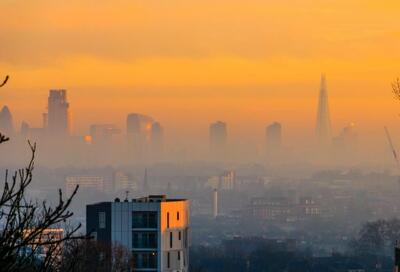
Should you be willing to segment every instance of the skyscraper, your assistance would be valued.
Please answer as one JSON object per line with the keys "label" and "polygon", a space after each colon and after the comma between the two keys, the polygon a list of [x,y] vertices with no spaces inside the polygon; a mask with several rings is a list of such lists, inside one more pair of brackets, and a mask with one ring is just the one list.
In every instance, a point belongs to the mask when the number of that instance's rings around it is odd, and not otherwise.
{"label": "skyscraper", "polygon": [[112,139],[113,135],[116,134],[120,133],[120,131],[115,125],[111,124],[94,124],[90,126],[90,134],[92,143],[101,145],[110,144]]}
{"label": "skyscraper", "polygon": [[282,128],[280,123],[276,122],[275,122],[266,127],[266,139],[267,151],[274,151],[278,150],[281,146],[282,140]]}
{"label": "skyscraper", "polygon": [[68,136],[70,132],[69,106],[69,104],[67,101],[67,95],[66,90],[61,89],[59,90],[50,90],[48,99],[47,130],[51,135],[62,136]]}
{"label": "skyscraper", "polygon": [[13,121],[11,113],[8,107],[6,106],[4,106],[1,111],[0,114],[0,133],[4,134],[4,135],[8,136],[14,133]]}
{"label": "skyscraper", "polygon": [[211,124],[209,128],[209,129],[210,151],[214,158],[222,159],[226,156],[227,148],[227,127],[226,123],[219,121],[216,122]]}
{"label": "skyscraper", "polygon": [[327,143],[332,140],[331,139],[331,127],[329,110],[327,90],[327,87],[325,75],[322,75],[321,78],[319,98],[318,107],[317,117],[316,130],[316,135],[320,143]]}
{"label": "skyscraper", "polygon": [[163,150],[163,128],[159,122],[155,122],[152,124],[151,135],[151,143],[152,155],[155,157],[160,156]]}
{"label": "skyscraper", "polygon": [[151,117],[136,113],[132,113],[127,116],[127,139],[134,156],[137,158],[143,158],[148,151],[151,140],[152,125],[154,121]]}

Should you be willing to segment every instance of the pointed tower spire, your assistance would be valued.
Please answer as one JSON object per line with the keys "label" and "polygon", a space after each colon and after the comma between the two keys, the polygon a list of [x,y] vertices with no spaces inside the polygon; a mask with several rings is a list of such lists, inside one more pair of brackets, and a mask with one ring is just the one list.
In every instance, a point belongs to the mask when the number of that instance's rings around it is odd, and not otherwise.
{"label": "pointed tower spire", "polygon": [[326,79],[325,74],[321,74],[321,81],[319,97],[318,108],[316,128],[316,133],[317,137],[320,142],[325,143],[329,142],[331,139],[331,127],[329,109]]}

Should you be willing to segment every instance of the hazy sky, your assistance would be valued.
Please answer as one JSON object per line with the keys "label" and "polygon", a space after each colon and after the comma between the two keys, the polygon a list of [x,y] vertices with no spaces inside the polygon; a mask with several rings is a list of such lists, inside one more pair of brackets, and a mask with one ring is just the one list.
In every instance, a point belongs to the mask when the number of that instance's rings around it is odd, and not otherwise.
{"label": "hazy sky", "polygon": [[360,132],[367,136],[381,135],[383,125],[387,124],[400,134],[399,103],[393,100],[390,91],[390,82],[400,74],[400,0],[371,1],[354,0],[135,0],[0,0],[0,74],[11,74],[11,79],[7,88],[1,90],[0,99],[9,105],[17,121],[24,119],[35,125],[40,125],[41,113],[45,110],[48,88],[67,88],[74,118],[74,125],[76,133],[85,133],[89,123],[105,121],[123,126],[127,112],[141,112],[152,116],[162,122],[171,135],[207,135],[208,123],[217,119],[227,120],[231,132],[238,136],[262,137],[265,125],[275,120],[283,122],[286,135],[291,139],[306,138],[313,133],[314,127],[320,74],[324,71],[327,75],[332,120],[335,134],[349,122],[355,122]]}

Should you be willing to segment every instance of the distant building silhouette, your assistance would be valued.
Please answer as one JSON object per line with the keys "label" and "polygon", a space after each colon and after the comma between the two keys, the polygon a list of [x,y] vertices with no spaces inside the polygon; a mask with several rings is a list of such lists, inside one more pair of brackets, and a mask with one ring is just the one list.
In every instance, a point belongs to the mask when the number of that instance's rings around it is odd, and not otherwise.
{"label": "distant building silhouette", "polygon": [[227,127],[226,123],[219,121],[216,122],[211,124],[209,128],[209,136],[210,150],[213,157],[219,159],[224,159],[226,155],[227,149]]}
{"label": "distant building silhouette", "polygon": [[132,151],[135,158],[142,158],[146,156],[148,152],[151,140],[152,125],[154,121],[151,117],[144,115],[136,113],[128,114],[127,121],[127,139]]}
{"label": "distant building silhouette", "polygon": [[152,124],[151,135],[151,148],[153,157],[157,157],[160,156],[163,151],[163,139],[164,133],[163,128],[159,122],[155,122]]}
{"label": "distant building silhouette", "polygon": [[334,147],[337,155],[340,156],[342,160],[347,159],[354,159],[354,155],[356,155],[357,147],[357,138],[358,138],[356,130],[354,123],[350,123],[348,126],[344,127],[339,136],[335,137],[333,140]]}
{"label": "distant building silhouette", "polygon": [[79,185],[79,189],[84,191],[88,190],[90,191],[105,192],[105,190],[106,186],[104,178],[100,176],[66,176],[65,181],[66,191],[67,195],[71,195],[77,185]]}
{"label": "distant building silhouette", "polygon": [[282,140],[282,127],[280,123],[276,122],[275,122],[266,127],[266,141],[267,151],[276,151],[280,149],[281,148]]}
{"label": "distant building silhouette", "polygon": [[218,216],[218,191],[219,190],[215,189],[213,191],[213,218],[217,218]]}
{"label": "distant building silhouette", "polygon": [[134,158],[143,160],[147,158],[151,155],[153,159],[157,159],[162,152],[163,148],[163,128],[159,122],[155,121],[152,117],[136,113],[130,113],[127,118],[127,140],[131,150]]}
{"label": "distant building silhouette", "polygon": [[50,90],[48,100],[48,112],[47,116],[43,118],[45,123],[47,120],[47,124],[44,124],[45,129],[47,126],[47,131],[53,136],[68,136],[70,132],[69,104],[67,100],[67,94],[66,90],[61,89],[59,90]]}
{"label": "distant building silhouette", "polygon": [[11,113],[8,107],[6,106],[4,106],[1,111],[0,114],[0,133],[1,133],[7,136],[7,135],[11,135],[14,134],[13,120],[12,117]]}
{"label": "distant building silhouette", "polygon": [[20,134],[24,137],[28,137],[29,132],[30,128],[29,124],[27,122],[23,121],[22,121],[20,129]]}
{"label": "distant building silhouette", "polygon": [[114,172],[114,190],[115,192],[128,191],[132,191],[130,192],[137,190],[137,185],[135,181],[133,180],[132,176],[128,174],[121,171],[118,171]]}
{"label": "distant building silhouette", "polygon": [[114,134],[116,134],[120,133],[120,130],[113,124],[94,124],[90,126],[90,134],[91,140],[93,144],[98,144],[102,145],[110,143]]}
{"label": "distant building silhouette", "polygon": [[316,130],[316,134],[317,138],[321,144],[322,143],[326,144],[331,141],[331,123],[330,118],[328,98],[327,89],[326,79],[325,75],[322,75],[321,78],[319,98],[318,107],[317,117]]}

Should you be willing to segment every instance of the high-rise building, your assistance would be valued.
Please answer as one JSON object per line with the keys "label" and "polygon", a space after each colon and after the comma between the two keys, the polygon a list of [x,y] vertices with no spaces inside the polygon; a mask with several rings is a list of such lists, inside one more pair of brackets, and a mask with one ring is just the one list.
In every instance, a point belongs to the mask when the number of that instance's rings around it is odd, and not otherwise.
{"label": "high-rise building", "polygon": [[358,148],[357,141],[358,137],[354,123],[350,123],[348,126],[344,127],[339,136],[335,137],[333,140],[333,144],[335,153],[334,154],[339,157],[341,161],[345,161],[349,160],[352,161],[358,154]]}
{"label": "high-rise building", "polygon": [[163,128],[159,122],[155,122],[152,124],[151,135],[151,145],[152,155],[155,157],[160,156],[163,150]]}
{"label": "high-rise building", "polygon": [[214,158],[222,159],[226,156],[227,148],[227,127],[226,123],[219,121],[216,122],[211,124],[209,128],[209,132],[210,148],[211,153]]}
{"label": "high-rise building", "polygon": [[99,176],[66,176],[65,181],[66,191],[67,195],[71,195],[77,185],[79,185],[79,190],[82,191],[87,191],[87,190],[95,192],[105,192],[106,185],[105,182],[104,178]]}
{"label": "high-rise building", "polygon": [[114,174],[114,191],[118,192],[123,191],[136,191],[137,189],[137,183],[134,181],[132,176],[121,171],[116,171]]}
{"label": "high-rise building", "polygon": [[218,216],[218,191],[219,190],[215,189],[213,191],[213,218],[217,218]]}
{"label": "high-rise building", "polygon": [[23,137],[27,137],[29,133],[30,127],[28,123],[24,121],[22,121],[20,129],[20,133]]}
{"label": "high-rise building", "polygon": [[95,237],[96,240],[108,244],[113,244],[121,246],[132,252],[133,258],[132,271],[166,272],[175,271],[187,272],[189,265],[189,245],[188,241],[189,219],[189,205],[187,200],[183,199],[167,199],[165,195],[157,195],[121,202],[117,198],[115,202],[103,202],[86,206],[86,223],[87,233]]}
{"label": "high-rise building", "polygon": [[94,144],[107,144],[111,142],[113,134],[117,134],[121,132],[120,131],[115,125],[111,124],[94,124],[90,126],[90,130],[91,142]]}
{"label": "high-rise building", "polygon": [[266,127],[266,139],[267,151],[275,151],[279,149],[280,149],[282,142],[282,128],[280,123],[276,122],[275,122]]}
{"label": "high-rise building", "polygon": [[329,109],[327,89],[326,79],[325,75],[322,75],[321,78],[319,98],[318,107],[316,127],[316,135],[320,143],[329,143],[331,140],[331,125]]}
{"label": "high-rise building", "polygon": [[148,152],[151,141],[151,137],[152,127],[154,121],[151,117],[136,113],[128,114],[127,121],[127,139],[134,157],[138,158],[142,158],[146,156]]}
{"label": "high-rise building", "polygon": [[222,190],[232,190],[235,188],[236,184],[236,172],[234,171],[224,171],[219,177],[219,181],[218,188]]}
{"label": "high-rise building", "polygon": [[8,107],[6,106],[4,106],[1,111],[0,114],[0,133],[7,136],[8,135],[12,135],[14,132],[13,121],[11,113]]}
{"label": "high-rise building", "polygon": [[59,90],[50,90],[48,100],[48,112],[47,117],[43,119],[47,121],[47,131],[52,135],[61,136],[65,136],[69,135],[70,131],[69,105],[67,98],[67,94],[66,90],[61,89]]}

